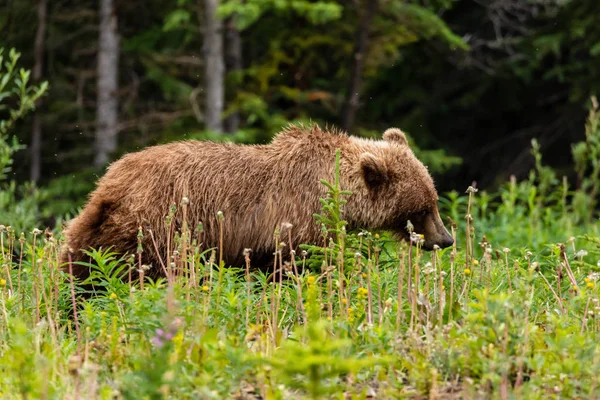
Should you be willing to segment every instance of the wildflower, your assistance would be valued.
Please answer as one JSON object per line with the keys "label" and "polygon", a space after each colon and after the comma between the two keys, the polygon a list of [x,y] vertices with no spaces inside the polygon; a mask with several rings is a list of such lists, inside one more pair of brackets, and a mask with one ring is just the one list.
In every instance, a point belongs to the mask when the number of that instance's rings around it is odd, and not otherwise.
{"label": "wildflower", "polygon": [[442,292],[444,289],[445,291],[445,287],[443,284],[441,287]]}
{"label": "wildflower", "polygon": [[380,235],[376,233],[375,236],[376,239],[379,239],[380,237]]}
{"label": "wildflower", "polygon": [[117,299],[117,295],[113,292],[114,293],[111,293],[109,297],[111,297],[109,298],[113,300]]}
{"label": "wildflower", "polygon": [[509,248],[505,248],[504,247],[503,252],[508,254],[509,252],[510,254],[510,249]]}
{"label": "wildflower", "polygon": [[478,264],[479,266],[479,261],[475,259],[472,261],[473,265],[477,266]]}
{"label": "wildflower", "polygon": [[588,281],[586,285],[588,287],[586,288],[593,289],[595,287],[595,283],[590,281]]}
{"label": "wildflower", "polygon": [[347,299],[346,298],[342,298],[341,301],[342,304],[347,304]]}
{"label": "wildflower", "polygon": [[156,335],[151,340],[153,344],[157,347],[162,347],[167,343],[172,341],[178,333],[178,329],[181,322],[177,318],[169,327],[167,331],[160,328],[156,329]]}
{"label": "wildflower", "polygon": [[307,283],[310,285],[314,284],[316,279],[313,275],[307,277]]}
{"label": "wildflower", "polygon": [[600,273],[598,272],[591,272],[587,277],[589,281],[591,281],[595,282],[599,280],[600,280]]}
{"label": "wildflower", "polygon": [[369,293],[368,289],[360,287],[357,291],[357,297],[360,299],[358,300],[365,298],[368,294]]}
{"label": "wildflower", "polygon": [[367,278],[367,274],[365,273],[363,273],[361,274],[362,278],[366,279]]}
{"label": "wildflower", "polygon": [[209,286],[205,285],[203,286],[202,287],[202,291],[207,292],[209,291]]}
{"label": "wildflower", "polygon": [[42,231],[37,228],[35,228],[32,230],[32,234],[34,235],[38,235],[42,233]]}
{"label": "wildflower", "polygon": [[485,251],[486,251],[487,254],[492,254],[493,250],[491,246],[488,246]]}
{"label": "wildflower", "polygon": [[4,279],[0,279],[0,287],[2,287],[6,286],[6,280]]}
{"label": "wildflower", "polygon": [[223,212],[222,211],[218,211],[217,213],[217,217],[219,220],[223,220],[224,218]]}
{"label": "wildflower", "polygon": [[479,190],[478,189],[472,186],[469,186],[466,191],[466,193],[475,193]]}
{"label": "wildflower", "polygon": [[433,249],[435,251],[436,251],[440,250],[440,246],[436,244],[434,244]]}
{"label": "wildflower", "polygon": [[465,268],[464,270],[464,274],[466,275],[470,275],[471,274],[471,270],[469,268]]}
{"label": "wildflower", "polygon": [[184,205],[184,206],[189,204],[189,198],[184,196],[182,199],[181,204]]}

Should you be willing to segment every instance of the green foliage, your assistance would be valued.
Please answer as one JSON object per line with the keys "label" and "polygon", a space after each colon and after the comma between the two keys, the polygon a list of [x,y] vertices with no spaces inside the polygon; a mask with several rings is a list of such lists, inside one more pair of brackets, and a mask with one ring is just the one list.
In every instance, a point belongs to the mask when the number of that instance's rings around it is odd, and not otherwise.
{"label": "green foliage", "polygon": [[292,12],[306,19],[312,24],[323,24],[340,18],[342,13],[342,6],[332,1],[310,1],[302,0],[298,1],[282,0],[252,0],[248,1],[232,0],[225,0],[219,6],[219,16],[224,18],[235,15],[236,23],[237,27],[242,30],[247,28],[254,23],[259,20],[262,14],[272,11],[276,13],[283,13]]}
{"label": "green foliage", "polygon": [[274,356],[265,360],[267,364],[271,365],[276,369],[278,377],[291,388],[299,389],[309,394],[311,399],[317,399],[345,390],[341,383],[331,384],[331,382],[339,381],[340,377],[351,373],[356,374],[368,367],[388,364],[390,359],[375,357],[366,357],[356,358],[351,356],[351,348],[352,342],[349,338],[345,339],[332,337],[328,332],[328,324],[323,319],[302,328],[298,328],[294,335],[294,340],[287,340]]}
{"label": "green foliage", "polygon": [[35,225],[42,217],[39,207],[40,202],[44,199],[45,194],[30,184],[18,185],[13,181],[5,181],[12,169],[14,153],[24,147],[18,143],[17,136],[8,135],[16,121],[22,118],[29,112],[35,108],[35,103],[46,91],[48,87],[47,81],[35,87],[29,84],[30,71],[23,69],[16,69],[20,54],[13,49],[9,51],[8,58],[5,58],[4,49],[0,48],[0,219],[4,222],[11,221],[13,228],[18,232]]}
{"label": "green foliage", "polygon": [[48,87],[47,81],[37,86],[29,85],[30,71],[23,69],[17,69],[17,64],[20,54],[13,49],[9,50],[8,57],[4,54],[4,49],[0,47],[0,181],[4,180],[10,171],[13,160],[13,154],[23,147],[18,144],[16,136],[8,136],[9,131],[17,120],[21,118],[35,108],[35,101],[42,96]]}

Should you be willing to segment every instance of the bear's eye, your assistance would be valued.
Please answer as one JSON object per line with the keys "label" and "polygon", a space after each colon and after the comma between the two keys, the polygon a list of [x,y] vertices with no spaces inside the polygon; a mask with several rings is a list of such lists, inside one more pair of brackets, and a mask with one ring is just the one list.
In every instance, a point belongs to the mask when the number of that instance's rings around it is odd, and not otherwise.
{"label": "bear's eye", "polygon": [[429,210],[423,210],[419,212],[416,214],[422,217],[426,216],[427,214],[428,216]]}

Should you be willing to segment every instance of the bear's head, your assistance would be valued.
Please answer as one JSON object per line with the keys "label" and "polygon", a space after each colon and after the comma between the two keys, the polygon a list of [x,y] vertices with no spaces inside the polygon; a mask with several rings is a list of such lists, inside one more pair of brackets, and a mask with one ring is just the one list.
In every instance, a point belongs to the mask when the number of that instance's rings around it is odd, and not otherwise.
{"label": "bear's head", "polygon": [[411,221],[415,233],[424,235],[423,249],[430,250],[437,244],[441,249],[453,245],[453,239],[446,229],[439,215],[437,205],[438,195],[431,177],[427,169],[414,155],[403,132],[395,128],[390,128],[383,135],[383,141],[376,141],[353,138],[341,171],[348,173],[347,188],[352,191],[346,209],[346,217],[352,226],[388,230],[408,240],[407,222]]}

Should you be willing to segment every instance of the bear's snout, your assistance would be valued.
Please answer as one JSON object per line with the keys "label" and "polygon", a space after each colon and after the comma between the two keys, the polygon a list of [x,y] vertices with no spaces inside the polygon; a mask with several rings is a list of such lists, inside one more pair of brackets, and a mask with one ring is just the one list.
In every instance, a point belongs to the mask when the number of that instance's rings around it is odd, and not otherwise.
{"label": "bear's snout", "polygon": [[436,209],[434,212],[428,214],[426,217],[423,225],[425,242],[423,248],[427,250],[432,250],[436,245],[443,249],[452,246],[454,242],[453,238],[445,227]]}
{"label": "bear's snout", "polygon": [[440,243],[434,243],[436,244],[441,248],[446,248],[451,246],[454,244],[454,240],[447,230],[444,229],[444,237],[438,242]]}

